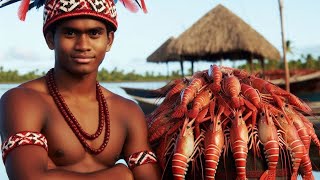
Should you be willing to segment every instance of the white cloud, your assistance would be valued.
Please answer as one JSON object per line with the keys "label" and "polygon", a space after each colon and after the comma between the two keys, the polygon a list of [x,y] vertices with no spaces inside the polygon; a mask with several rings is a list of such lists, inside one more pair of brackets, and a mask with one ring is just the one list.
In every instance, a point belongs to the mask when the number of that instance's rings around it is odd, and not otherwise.
{"label": "white cloud", "polygon": [[0,63],[4,61],[5,60],[5,56],[3,52],[0,51]]}
{"label": "white cloud", "polygon": [[28,61],[32,61],[39,60],[40,58],[38,54],[33,49],[27,48],[16,47],[12,47],[8,49],[8,50],[5,54],[5,58],[7,58],[9,60]]}
{"label": "white cloud", "polygon": [[6,70],[18,70],[21,74],[28,72],[38,69],[40,72],[45,71],[52,67],[54,63],[54,59],[52,53],[48,52],[42,52],[38,49],[35,49],[27,47],[23,48],[19,47],[9,47],[4,51],[0,52],[0,66],[1,66]]}

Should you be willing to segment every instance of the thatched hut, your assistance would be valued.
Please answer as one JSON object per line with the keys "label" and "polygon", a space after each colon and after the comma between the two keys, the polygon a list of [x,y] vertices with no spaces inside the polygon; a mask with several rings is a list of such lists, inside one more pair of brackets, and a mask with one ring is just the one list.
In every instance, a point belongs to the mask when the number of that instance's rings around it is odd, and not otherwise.
{"label": "thatched hut", "polygon": [[[222,5],[218,5],[206,14],[178,37],[170,43],[170,49],[166,50],[168,54],[175,54],[177,61],[192,61],[192,65],[194,61],[219,61],[224,59],[235,60],[247,60],[252,64],[252,59],[257,59],[261,61],[262,67],[264,67],[264,59],[275,60],[280,60],[280,54],[278,50],[261,35],[239,17],[226,8]],[[192,66],[192,72],[193,70],[193,64]]]}
{"label": "thatched hut", "polygon": [[173,37],[171,37],[168,39],[158,48],[150,55],[148,56],[147,61],[148,62],[162,62],[175,61],[179,59],[180,58],[177,54],[173,54],[172,51],[170,51],[171,46],[170,45],[175,38]]}
{"label": "thatched hut", "polygon": [[[164,62],[168,64],[169,61],[180,61],[181,70],[182,76],[184,76],[183,65],[183,61],[178,54],[177,54],[172,51],[171,52],[173,41],[176,39],[173,37],[171,37],[168,39],[158,48],[150,55],[147,58],[147,62],[162,63]],[[169,72],[168,73],[169,75]]]}

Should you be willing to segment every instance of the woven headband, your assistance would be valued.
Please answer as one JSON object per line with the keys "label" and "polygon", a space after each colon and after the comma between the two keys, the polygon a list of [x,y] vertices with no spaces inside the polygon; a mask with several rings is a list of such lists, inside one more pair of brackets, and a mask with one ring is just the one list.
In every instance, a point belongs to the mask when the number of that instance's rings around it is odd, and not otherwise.
{"label": "woven headband", "polygon": [[[115,5],[117,2],[117,0],[0,0],[0,8],[4,7],[11,4],[21,1],[21,3],[18,12],[19,19],[23,21],[25,20],[27,12],[35,7],[38,9],[39,8],[44,5],[43,23],[43,32],[45,33],[50,25],[62,19],[79,16],[88,16],[100,19],[112,25],[115,31],[118,27],[117,18],[117,14]],[[133,12],[137,12],[141,8],[147,14],[147,10],[144,1],[145,0],[119,0],[126,8]]]}

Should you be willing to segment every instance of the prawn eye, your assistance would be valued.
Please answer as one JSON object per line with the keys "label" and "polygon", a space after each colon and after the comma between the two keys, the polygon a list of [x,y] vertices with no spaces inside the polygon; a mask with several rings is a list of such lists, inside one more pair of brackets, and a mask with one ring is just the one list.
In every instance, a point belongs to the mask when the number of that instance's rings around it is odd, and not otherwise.
{"label": "prawn eye", "polygon": [[264,116],[265,116],[264,112],[262,112],[261,115]]}
{"label": "prawn eye", "polygon": [[240,116],[239,114],[239,118],[242,118],[241,114]]}
{"label": "prawn eye", "polygon": [[281,114],[280,117],[283,118],[284,116],[285,115]]}
{"label": "prawn eye", "polygon": [[285,104],[285,107],[288,107],[288,104]]}
{"label": "prawn eye", "polygon": [[218,121],[218,125],[222,124],[220,123],[222,122]]}
{"label": "prawn eye", "polygon": [[191,126],[187,126],[188,130],[190,127]]}

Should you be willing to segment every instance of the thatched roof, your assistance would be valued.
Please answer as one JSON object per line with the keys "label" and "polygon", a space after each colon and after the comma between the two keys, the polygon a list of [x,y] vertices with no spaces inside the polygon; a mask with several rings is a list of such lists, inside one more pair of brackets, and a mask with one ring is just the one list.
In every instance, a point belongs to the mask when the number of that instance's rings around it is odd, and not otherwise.
{"label": "thatched roof", "polygon": [[218,5],[200,19],[188,29],[175,39],[171,49],[171,53],[179,54],[181,59],[196,61],[196,60],[215,61],[223,59],[237,60],[244,59],[259,59],[280,60],[280,52],[262,36],[249,25],[236,15],[222,5]]}
{"label": "thatched roof", "polygon": [[172,43],[175,38],[173,37],[171,37],[168,39],[157,49],[147,58],[147,62],[161,62],[176,61],[180,59],[180,57],[176,54],[172,54],[174,53],[170,51]]}

